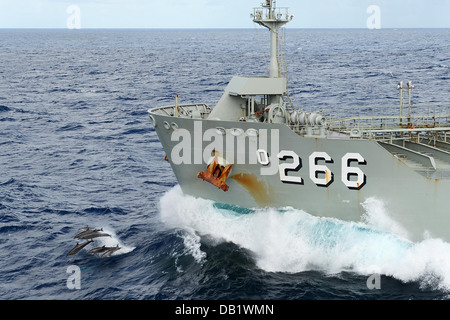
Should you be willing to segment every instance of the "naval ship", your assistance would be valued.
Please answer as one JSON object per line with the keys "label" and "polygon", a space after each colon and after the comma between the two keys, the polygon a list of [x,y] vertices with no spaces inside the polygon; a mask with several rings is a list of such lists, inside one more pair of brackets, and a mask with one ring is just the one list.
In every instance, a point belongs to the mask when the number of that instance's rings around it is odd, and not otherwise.
{"label": "naval ship", "polygon": [[382,202],[389,218],[405,230],[404,238],[414,242],[431,237],[450,242],[450,107],[445,105],[423,106],[411,104],[412,82],[396,83],[400,96],[400,105],[388,107],[352,107],[336,109],[308,111],[295,107],[288,93],[287,74],[282,67],[280,44],[283,27],[293,19],[288,8],[277,7],[275,0],[268,0],[252,11],[253,22],[270,30],[270,65],[268,74],[259,76],[233,76],[220,99],[212,109],[205,103],[179,104],[178,96],[174,97],[174,104],[150,109],[148,113],[166,153],[166,157],[184,194],[247,208],[280,208],[293,207],[321,217],[330,217],[346,221],[360,222],[365,212],[364,203],[369,199],[377,199]]}

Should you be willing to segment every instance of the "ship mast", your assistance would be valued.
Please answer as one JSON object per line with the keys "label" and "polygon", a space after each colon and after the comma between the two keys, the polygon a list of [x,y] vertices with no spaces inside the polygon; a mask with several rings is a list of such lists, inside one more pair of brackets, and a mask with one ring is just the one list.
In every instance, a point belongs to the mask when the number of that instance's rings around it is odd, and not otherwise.
{"label": "ship mast", "polygon": [[281,77],[280,70],[279,56],[278,47],[278,30],[292,19],[294,15],[289,15],[288,8],[276,8],[276,0],[267,0],[258,8],[254,8],[253,19],[254,22],[269,29],[271,34],[271,47],[270,62],[269,77],[273,78],[277,78]]}

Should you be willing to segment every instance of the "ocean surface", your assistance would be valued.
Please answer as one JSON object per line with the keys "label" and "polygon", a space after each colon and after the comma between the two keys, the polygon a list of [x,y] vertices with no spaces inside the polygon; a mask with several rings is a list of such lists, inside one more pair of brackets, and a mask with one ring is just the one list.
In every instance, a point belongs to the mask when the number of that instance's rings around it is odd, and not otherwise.
{"label": "ocean surface", "polygon": [[[148,108],[172,104],[177,93],[181,103],[199,102],[214,106],[233,75],[265,75],[269,59],[269,34],[264,28],[241,30],[0,30],[0,299],[89,300],[216,300],[220,299],[273,300],[363,300],[450,299],[450,244],[435,238],[411,244],[389,230],[381,232],[376,227],[386,217],[382,201],[365,202],[368,219],[353,223],[314,217],[301,210],[239,208],[182,195],[147,113]],[[308,30],[286,29],[286,44],[290,92],[296,105],[305,109],[326,108],[332,106],[398,104],[397,82],[410,80],[414,82],[413,103],[450,103],[450,29],[349,30]],[[74,256],[65,256],[78,241],[74,238],[79,229],[89,225],[107,231],[112,237],[100,238]],[[122,248],[111,256],[104,258],[87,253],[94,246],[118,245]]]}

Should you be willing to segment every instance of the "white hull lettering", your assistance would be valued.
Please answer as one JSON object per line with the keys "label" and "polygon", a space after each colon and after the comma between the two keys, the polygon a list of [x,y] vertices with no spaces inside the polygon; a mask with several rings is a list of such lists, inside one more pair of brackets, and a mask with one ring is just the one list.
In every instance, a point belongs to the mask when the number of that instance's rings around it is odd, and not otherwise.
{"label": "white hull lettering", "polygon": [[[356,162],[361,165],[365,165],[367,164],[364,158],[358,153],[347,153],[342,159],[342,174],[341,178],[343,183],[350,189],[359,190],[366,184],[366,176],[360,168],[351,166],[351,162]],[[351,177],[356,177],[356,180],[352,180]]]}
{"label": "white hull lettering", "polygon": [[303,179],[298,176],[289,176],[288,173],[290,171],[298,172],[302,166],[301,158],[293,151],[282,150],[278,155],[279,160],[285,160],[292,157],[293,163],[279,163],[279,170],[280,180],[284,183],[300,184],[301,186],[303,183]]}
{"label": "white hull lettering", "polygon": [[[309,158],[310,175],[310,179],[318,186],[327,187],[334,181],[334,175],[328,167],[324,165],[318,165],[318,161],[322,160],[326,163],[333,163],[332,159],[327,153],[323,152],[314,152]],[[322,175],[324,177],[318,177]]]}
{"label": "white hull lettering", "polygon": [[[366,165],[367,163],[365,159],[358,153],[348,153],[341,158],[341,180],[350,190],[360,190],[366,184],[367,178],[363,171],[358,167],[354,166],[354,163],[361,165]],[[319,163],[333,164],[334,160],[325,152],[313,152],[309,157],[309,176],[311,181],[319,187],[329,187],[334,181],[334,173],[325,165]],[[303,185],[304,181],[300,176],[291,174],[294,172],[299,172],[302,167],[302,160],[294,151],[284,150],[278,154],[278,159],[281,161],[286,161],[291,158],[293,162],[285,162],[279,163],[279,170],[280,180],[284,183],[298,184]],[[261,152],[265,150],[260,150],[257,152]]]}

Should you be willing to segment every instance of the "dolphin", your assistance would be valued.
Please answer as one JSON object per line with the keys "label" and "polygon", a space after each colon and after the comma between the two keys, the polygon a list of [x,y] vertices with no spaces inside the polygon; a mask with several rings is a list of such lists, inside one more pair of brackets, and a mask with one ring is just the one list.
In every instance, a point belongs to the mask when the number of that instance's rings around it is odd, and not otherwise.
{"label": "dolphin", "polygon": [[106,247],[104,244],[102,247],[98,247],[90,250],[88,253],[95,254],[104,252],[110,250],[111,247]]}
{"label": "dolphin", "polygon": [[81,244],[79,243],[76,244],[74,248],[70,250],[68,254],[66,256],[76,255],[76,254],[89,244],[93,242],[93,240],[89,240]]}
{"label": "dolphin", "polygon": [[107,251],[101,256],[102,258],[106,257],[110,257],[112,254],[120,249],[122,249],[118,246],[120,245],[116,245],[116,247],[109,247]]}
{"label": "dolphin", "polygon": [[80,233],[79,233],[73,238],[78,239],[76,238],[80,239],[83,236],[90,233],[95,232],[103,231],[103,229],[95,229],[88,226],[87,227],[79,229]]}
{"label": "dolphin", "polygon": [[77,235],[77,238],[80,239],[84,240],[87,239],[91,239],[101,237],[110,237],[112,236],[106,233],[100,231],[102,230],[95,229],[97,230],[95,230],[81,234],[82,235]]}

